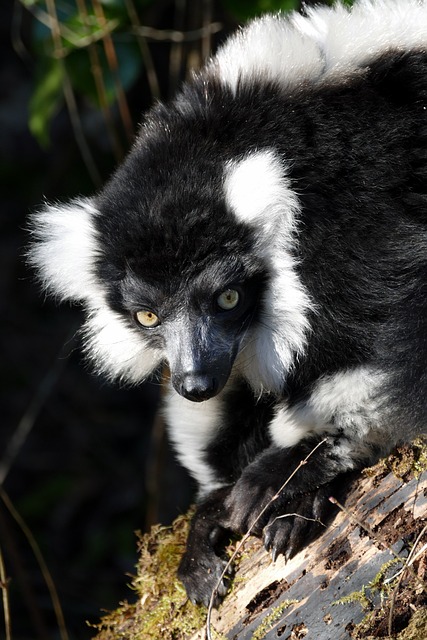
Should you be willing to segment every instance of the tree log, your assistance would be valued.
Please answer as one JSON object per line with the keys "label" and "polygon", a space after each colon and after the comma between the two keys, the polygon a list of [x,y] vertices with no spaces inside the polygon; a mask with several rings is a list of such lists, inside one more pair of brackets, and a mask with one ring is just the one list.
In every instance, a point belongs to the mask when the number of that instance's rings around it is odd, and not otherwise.
{"label": "tree log", "polygon": [[[427,636],[427,532],[427,493],[426,446],[403,447],[398,454],[364,472],[351,488],[345,503],[345,510],[340,510],[325,532],[287,563],[282,556],[273,562],[258,540],[250,537],[239,552],[235,576],[229,593],[220,607],[212,612],[210,630],[212,639],[247,640],[312,638],[316,640],[346,640],[352,638],[394,638],[426,640]],[[161,589],[156,593],[139,592],[138,602],[122,612],[121,625],[104,620],[98,640],[114,638],[145,639],[202,640],[206,639],[206,625],[201,618],[189,624],[187,610],[194,618],[194,611],[181,592],[182,609],[172,602],[164,620],[155,623],[152,632],[136,626],[138,620],[147,620],[163,601]],[[147,552],[133,587],[137,590],[147,569]],[[166,572],[173,569],[158,566],[156,570]],[[152,544],[153,560],[159,547]],[[182,539],[178,547],[178,560],[182,545]],[[169,575],[168,579],[172,584],[175,576]],[[183,614],[182,620],[176,625],[177,619]]]}

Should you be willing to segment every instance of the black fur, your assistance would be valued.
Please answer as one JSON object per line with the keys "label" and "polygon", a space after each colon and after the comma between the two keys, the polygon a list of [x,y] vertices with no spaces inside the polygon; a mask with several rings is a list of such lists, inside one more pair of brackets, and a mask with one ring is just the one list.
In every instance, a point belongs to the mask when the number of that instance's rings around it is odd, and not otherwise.
{"label": "black fur", "polygon": [[[322,376],[365,364],[377,364],[391,376],[388,384],[398,408],[401,430],[408,422],[424,425],[426,402],[426,272],[427,247],[426,152],[427,57],[423,52],[391,54],[371,63],[367,74],[348,83],[316,90],[304,88],[287,97],[275,85],[255,84],[241,88],[237,97],[210,80],[208,104],[205,99],[205,82],[188,86],[169,109],[161,107],[151,115],[147,128],[157,147],[154,157],[148,144],[137,148],[112,184],[114,200],[100,199],[100,209],[114,210],[123,189],[139,207],[129,240],[143,250],[154,269],[153,281],[174,283],[174,276],[193,278],[199,269],[221,257],[251,252],[253,243],[247,229],[232,225],[218,196],[220,177],[215,169],[223,166],[224,159],[240,157],[252,149],[274,148],[291,161],[289,174],[302,206],[298,243],[295,249],[298,274],[317,307],[310,316],[311,332],[305,355],[284,381],[283,391],[291,407],[309,395],[314,383]],[[206,449],[206,460],[222,482],[236,483],[224,504],[224,490],[205,537],[197,523],[207,523],[213,512],[202,503],[180,573],[192,599],[208,602],[223,565],[207,540],[219,523],[233,531],[244,532],[312,446],[311,440],[288,451],[272,446],[265,428],[271,414],[271,397],[254,403],[243,390],[228,393],[226,416],[214,441]],[[311,523],[325,519],[330,508],[327,498],[348,474],[336,460],[328,444],[301,470],[259,521],[254,532],[265,535],[266,548],[291,556],[322,526]],[[147,280],[148,265],[114,237],[117,255],[132,257],[136,268]],[[155,171],[156,181],[130,181],[128,173],[146,175]],[[279,514],[299,512],[301,518],[276,519]],[[371,446],[371,462],[383,449]],[[164,253],[165,245],[171,249],[170,259]],[[151,254],[162,255],[161,265]],[[142,197],[150,202],[149,208],[140,202]],[[207,574],[206,561],[210,567],[219,566]],[[394,433],[389,444],[397,442]]]}
{"label": "black fur", "polygon": [[[187,428],[185,404],[170,404],[171,437],[182,460],[202,485],[201,500],[192,524],[187,548],[179,572],[191,599],[208,603],[224,566],[219,545],[227,532],[243,533],[256,522],[253,533],[264,536],[266,549],[291,556],[319,531],[330,510],[329,495],[346,486],[354,472],[390,450],[400,440],[408,440],[425,430],[427,407],[427,55],[424,50],[391,50],[367,61],[353,73],[317,83],[300,82],[285,90],[279,81],[242,80],[235,93],[209,68],[187,83],[172,104],[156,106],[149,115],[129,156],[93,203],[99,213],[92,218],[97,250],[92,262],[96,285],[129,331],[169,363],[174,390],[188,399],[202,401],[218,396],[218,406],[211,403],[195,417],[194,431],[180,435]],[[283,163],[289,183],[299,202],[295,236],[286,248],[296,277],[307,295],[305,343],[281,377],[279,389],[253,383],[250,373],[256,367],[249,357],[268,360],[268,354],[249,351],[260,330],[275,331],[282,318],[273,317],[265,292],[276,284],[274,269],[261,244],[264,222],[248,223],[231,212],[224,188],[224,171],[233,163],[271,149]],[[235,310],[218,309],[218,295],[231,288],[241,296]],[[151,330],[134,324],[139,310],[153,311],[162,322]],[[344,377],[361,371],[366,398]],[[312,426],[292,443],[292,419]],[[317,443],[319,447],[282,490],[277,492]],[[224,595],[227,581],[222,580],[218,594]],[[287,288],[274,292],[286,300]],[[282,333],[286,340],[287,320],[283,318]],[[276,423],[283,414],[283,435]],[[329,387],[337,382],[336,399]],[[81,296],[93,315],[91,301]],[[370,374],[376,386],[370,393]]]}

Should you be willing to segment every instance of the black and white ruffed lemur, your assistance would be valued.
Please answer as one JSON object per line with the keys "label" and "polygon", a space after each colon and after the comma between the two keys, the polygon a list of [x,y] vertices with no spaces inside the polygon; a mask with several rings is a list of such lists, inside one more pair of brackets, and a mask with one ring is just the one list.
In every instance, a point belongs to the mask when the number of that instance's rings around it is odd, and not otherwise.
{"label": "black and white ruffed lemur", "polygon": [[[243,533],[316,443],[325,440],[264,513],[254,530],[273,554],[294,555],[319,529],[311,520],[325,517],[329,495],[354,471],[372,463],[398,443],[425,432],[427,408],[427,3],[415,0],[361,0],[351,9],[341,6],[307,9],[305,15],[267,16],[257,19],[230,38],[168,105],[158,104],[148,113],[129,156],[97,195],[47,207],[32,216],[33,243],[29,254],[46,288],[63,300],[81,302],[87,314],[83,332],[85,348],[99,370],[112,377],[139,383],[165,362],[171,371],[165,409],[170,437],[178,457],[199,485],[199,500],[179,572],[190,599],[207,603],[224,566],[218,545],[224,531]],[[276,518],[285,513],[300,514],[294,517]]]}

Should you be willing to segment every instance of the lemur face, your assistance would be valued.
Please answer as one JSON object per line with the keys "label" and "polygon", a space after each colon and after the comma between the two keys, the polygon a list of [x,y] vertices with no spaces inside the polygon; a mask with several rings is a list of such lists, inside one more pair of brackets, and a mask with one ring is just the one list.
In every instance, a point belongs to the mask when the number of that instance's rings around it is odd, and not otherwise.
{"label": "lemur face", "polygon": [[169,366],[172,384],[178,393],[189,400],[198,402],[211,398],[221,391],[228,379],[237,354],[249,337],[252,323],[256,323],[259,310],[260,296],[263,286],[263,272],[250,273],[243,263],[230,258],[223,262],[212,265],[192,277],[162,284],[150,284],[133,274],[126,277],[120,284],[122,312],[132,318],[135,329],[143,341],[162,352]]}

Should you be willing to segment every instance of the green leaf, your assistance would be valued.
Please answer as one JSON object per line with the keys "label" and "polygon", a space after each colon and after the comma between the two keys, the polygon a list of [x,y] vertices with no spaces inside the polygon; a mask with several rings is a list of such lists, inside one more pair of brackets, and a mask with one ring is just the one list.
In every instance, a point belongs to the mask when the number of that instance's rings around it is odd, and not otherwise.
{"label": "green leaf", "polygon": [[62,90],[64,74],[62,65],[59,61],[53,58],[47,58],[39,62],[35,86],[35,89],[29,101],[29,118],[28,122],[30,131],[44,149],[49,145],[50,140],[49,133],[49,125],[52,118],[62,100]]}

